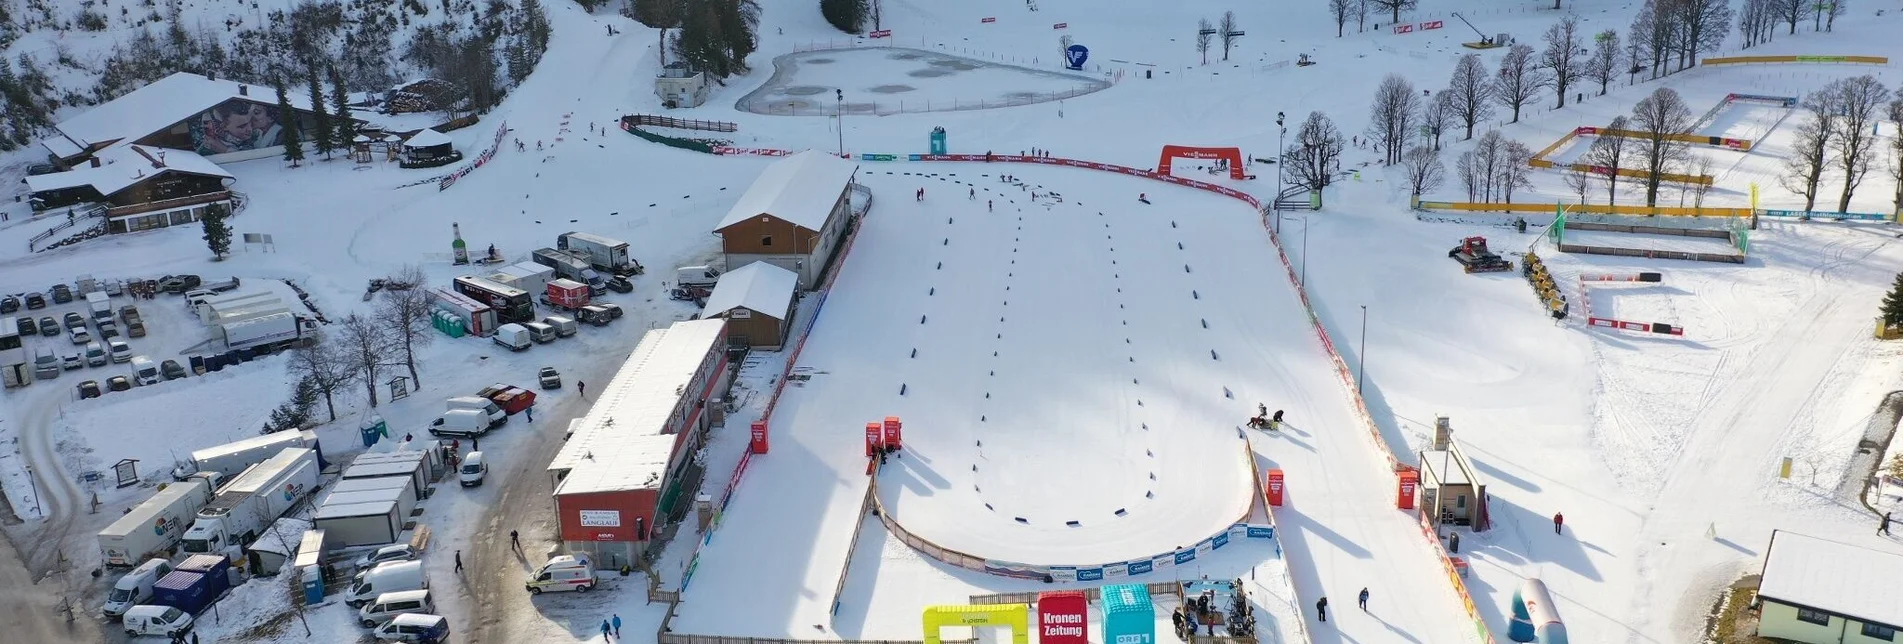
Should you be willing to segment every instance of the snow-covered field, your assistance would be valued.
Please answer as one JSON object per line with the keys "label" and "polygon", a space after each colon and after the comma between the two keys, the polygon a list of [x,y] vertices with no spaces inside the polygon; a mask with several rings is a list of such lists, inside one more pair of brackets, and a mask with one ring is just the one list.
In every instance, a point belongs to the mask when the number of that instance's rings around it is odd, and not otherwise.
{"label": "snow-covered field", "polygon": [[[1107,563],[1161,553],[1262,515],[1249,478],[1279,467],[1289,482],[1275,541],[1245,541],[1145,579],[1244,578],[1264,630],[1287,642],[1473,641],[1472,627],[1411,513],[1394,509],[1395,482],[1320,345],[1257,215],[1232,200],[1125,176],[1056,167],[863,161],[859,176],[877,198],[794,371],[809,378],[780,399],[772,451],[755,459],[700,559],[671,626],[676,633],[820,639],[915,639],[922,606],[964,603],[970,595],[1063,587],[976,573],[926,558],[859,513],[868,488],[862,426],[890,415],[904,418],[908,451],[879,474],[880,501],[907,530],[948,548],[1015,563]],[[540,69],[479,125],[450,134],[461,151],[480,151],[506,122],[504,151],[450,189],[393,187],[436,174],[335,160],[290,170],[274,159],[227,165],[252,203],[233,228],[275,235],[276,243],[212,263],[195,228],[149,231],[33,255],[20,250],[48,221],[0,226],[0,290],[16,292],[74,278],[192,273],[262,285],[294,279],[332,319],[367,311],[365,281],[416,263],[435,285],[467,271],[447,264],[450,228],[515,260],[571,229],[622,237],[653,271],[618,301],[630,319],[515,355],[480,340],[440,338],[422,354],[422,390],[377,409],[401,433],[422,427],[450,396],[495,382],[526,383],[540,365],[602,383],[645,329],[696,313],[663,295],[669,267],[719,260],[710,229],[768,161],[667,149],[607,128],[624,113],[735,121],[739,147],[921,153],[932,127],[946,127],[953,153],[1053,149],[1054,155],[1150,168],[1162,144],[1233,146],[1267,159],[1279,143],[1273,114],[1328,113],[1348,136],[1363,131],[1368,96],[1388,69],[1436,89],[1472,35],[1461,25],[1397,36],[1385,28],[1333,38],[1323,5],[1238,7],[1247,38],[1202,66],[1188,29],[1218,8],[1167,4],[980,0],[961,4],[887,3],[883,25],[927,57],[892,48],[810,50],[814,41],[844,41],[812,11],[767,7],[750,74],[729,79],[702,108],[662,112],[646,78],[657,69],[656,34],[618,17],[551,3],[556,38]],[[1352,369],[1386,446],[1410,464],[1442,414],[1492,490],[1493,530],[1462,535],[1476,608],[1497,642],[1504,638],[1509,598],[1525,577],[1543,579],[1578,642],[1694,642],[1716,590],[1755,568],[1772,528],[1899,549],[1871,534],[1875,517],[1843,494],[1859,440],[1885,394],[1903,385],[1903,350],[1870,338],[1877,301],[1903,263],[1893,227],[1765,220],[1744,266],[1539,252],[1571,298],[1579,275],[1663,271],[1664,283],[1591,285],[1594,313],[1684,326],[1684,337],[1637,334],[1550,320],[1518,273],[1464,274],[1444,254],[1459,238],[1479,234],[1514,256],[1537,240],[1479,217],[1431,224],[1408,213],[1403,177],[1352,147],[1342,161],[1360,175],[1329,189],[1322,212],[1284,213],[1281,234],[1319,319]],[[94,532],[145,489],[65,482],[131,457],[150,475],[182,453],[251,434],[290,388],[279,358],[93,400],[71,400],[72,384],[118,371],[92,367],[0,397],[0,439],[19,445],[0,460],[0,485],[25,522],[11,536],[88,564]],[[559,436],[546,420],[484,437],[494,480],[479,489],[440,488],[422,507],[439,609],[469,641],[589,641],[609,614],[643,642],[662,619],[637,578],[612,578],[599,594],[528,599],[511,586],[530,561],[465,561],[502,581],[503,596],[480,595],[449,558],[515,528],[544,543],[554,517],[523,527],[494,522],[505,492],[545,483],[498,476]],[[1510,125],[1502,115],[1483,125],[1538,148],[1580,125],[1605,123],[1660,85],[1678,89],[1696,114],[1731,92],[1800,96],[1834,79],[1868,72],[1893,82],[1893,67],[1800,66],[1700,68],[1552,109],[1549,95]],[[1700,133],[1758,140],[1750,153],[1718,151],[1712,206],[1744,206],[1754,182],[1765,208],[1802,206],[1777,180],[1795,119],[1778,107],[1737,103]],[[282,615],[284,595],[268,579],[243,586],[203,631],[221,641],[354,641],[362,632],[333,601],[307,614],[314,636]],[[921,114],[861,115],[855,105],[956,101],[1066,92],[1076,77],[1049,72],[1065,35],[1092,49],[1091,75],[1122,74],[1122,82],[1057,103]],[[1900,17],[1856,8],[1834,33],[1789,35],[1750,54],[1881,54]],[[708,492],[723,486],[784,358],[754,356],[742,376],[741,412],[708,444]],[[157,360],[187,353],[206,336],[175,297],[140,303],[153,334],[132,344]],[[1480,28],[1532,42],[1557,16],[1549,9],[1424,2],[1420,21],[1459,11]],[[320,434],[333,457],[349,458],[364,400],[352,391]],[[748,96],[829,110],[833,87],[847,91],[844,120],[747,112]],[[1572,7],[1592,30],[1626,25],[1631,3],[1585,0]],[[664,588],[679,588],[694,534],[686,529],[655,567]],[[1884,212],[1891,179],[1872,172],[1849,209]],[[1237,432],[1258,402],[1288,414],[1281,433]],[[1566,198],[1559,172],[1535,172],[1527,202]],[[1265,198],[1274,190],[1273,168],[1253,167],[1258,180],[1223,183]],[[588,401],[549,391],[539,409],[581,410]],[[1567,238],[1632,243],[1634,235],[1570,231]],[[1323,624],[1312,607],[1324,595],[1335,609]],[[775,69],[774,56],[798,53],[798,67]],[[1352,608],[1362,587],[1373,595],[1367,614]],[[1425,197],[1461,193],[1454,181]]]}
{"label": "snow-covered field", "polygon": [[1109,83],[1088,76],[1015,65],[995,63],[937,52],[900,48],[838,49],[788,54],[773,59],[774,76],[737,102],[738,109],[769,115],[822,115],[842,111],[848,114],[881,114],[986,109],[1072,98],[1109,87]]}

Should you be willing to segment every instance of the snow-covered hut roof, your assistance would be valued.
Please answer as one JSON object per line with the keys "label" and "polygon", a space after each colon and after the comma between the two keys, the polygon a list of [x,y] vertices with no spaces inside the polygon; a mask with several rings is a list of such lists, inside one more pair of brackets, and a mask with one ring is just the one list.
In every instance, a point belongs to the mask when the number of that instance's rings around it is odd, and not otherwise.
{"label": "snow-covered hut roof", "polygon": [[676,408],[709,353],[719,349],[726,321],[713,319],[677,322],[666,328],[649,330],[608,385],[599,392],[587,415],[573,425],[574,432],[547,468],[552,472],[568,472],[555,491],[556,495],[622,490],[659,488],[657,473],[665,472],[678,436],[665,433]]}
{"label": "snow-covered hut roof", "polygon": [[[311,528],[313,521],[292,517],[285,517],[277,520],[270,529],[264,531],[260,537],[245,549],[249,551],[267,552],[281,555],[288,559],[297,554],[305,532]],[[278,538],[281,533],[283,539]]]}
{"label": "snow-covered hut roof", "polygon": [[426,127],[410,137],[404,144],[408,147],[414,148],[431,147],[451,144],[453,140],[447,135]]}
{"label": "snow-covered hut roof", "polygon": [[1759,592],[1760,598],[1830,613],[1868,623],[1903,629],[1903,602],[1887,589],[1903,578],[1903,555],[1818,538],[1787,531],[1774,531],[1764,566]]}
{"label": "snow-covered hut roof", "polygon": [[797,288],[798,277],[796,273],[766,262],[754,262],[721,275],[716,286],[708,297],[704,309],[707,315],[716,315],[741,307],[777,318],[785,314]]}
{"label": "snow-covered hut roof", "polygon": [[822,230],[834,206],[857,170],[857,164],[819,151],[809,150],[774,161],[764,170],[716,227],[717,231],[757,216],[769,215],[812,231]]}
{"label": "snow-covered hut roof", "polygon": [[222,178],[232,178],[231,174],[193,151],[155,148],[141,145],[123,145],[103,150],[94,157],[100,162],[99,167],[83,166],[74,170],[26,177],[26,181],[32,192],[91,186],[103,196],[109,196],[135,184],[166,172],[180,172]]}
{"label": "snow-covered hut roof", "polygon": [[[273,88],[211,78],[186,72],[178,72],[55,124],[58,134],[43,141],[43,146],[63,158],[72,156],[83,149],[122,140],[135,139],[169,127],[178,122],[233,98],[276,106],[276,94]],[[301,91],[289,91],[286,96],[293,109],[311,111],[312,107],[308,93]]]}

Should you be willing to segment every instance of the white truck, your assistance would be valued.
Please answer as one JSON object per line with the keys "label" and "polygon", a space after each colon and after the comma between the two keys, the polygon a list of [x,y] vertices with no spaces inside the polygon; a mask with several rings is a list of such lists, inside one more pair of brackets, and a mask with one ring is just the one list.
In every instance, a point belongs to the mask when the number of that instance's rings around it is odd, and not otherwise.
{"label": "white truck", "polygon": [[288,448],[248,470],[223,488],[209,504],[199,510],[197,518],[182,538],[183,550],[191,554],[228,554],[237,548],[255,541],[263,530],[315,489],[320,470],[314,449]]}
{"label": "white truck", "polygon": [[283,431],[244,439],[221,445],[194,451],[187,460],[176,465],[173,471],[174,478],[184,478],[199,472],[214,472],[226,478],[236,477],[250,467],[266,460],[287,448],[301,448],[315,450],[320,468],[326,465],[322,450],[315,431],[304,430],[300,431]]}
{"label": "white truck", "polygon": [[591,295],[597,296],[605,292],[606,281],[604,276],[592,268],[586,256],[577,252],[547,248],[533,250],[532,257],[535,263],[548,267],[561,277],[587,284]]}
{"label": "white truck", "polygon": [[102,291],[93,291],[85,295],[93,321],[110,320],[114,319],[114,313],[107,294]]}
{"label": "white truck", "polygon": [[544,294],[548,282],[557,278],[554,268],[534,262],[522,262],[497,269],[488,279],[520,289],[532,294]]}
{"label": "white truck", "polygon": [[229,351],[256,348],[276,349],[303,343],[314,342],[318,324],[314,319],[286,311],[218,326]]}
{"label": "white truck", "polygon": [[152,554],[168,550],[177,543],[194,520],[198,511],[213,499],[215,485],[220,479],[215,473],[208,472],[168,484],[146,501],[135,507],[97,534],[105,566],[128,567],[143,561]]}
{"label": "white truck", "polygon": [[587,258],[593,268],[619,275],[638,275],[644,272],[643,267],[629,255],[629,246],[626,242],[589,233],[579,232],[568,232],[558,236],[556,248]]}

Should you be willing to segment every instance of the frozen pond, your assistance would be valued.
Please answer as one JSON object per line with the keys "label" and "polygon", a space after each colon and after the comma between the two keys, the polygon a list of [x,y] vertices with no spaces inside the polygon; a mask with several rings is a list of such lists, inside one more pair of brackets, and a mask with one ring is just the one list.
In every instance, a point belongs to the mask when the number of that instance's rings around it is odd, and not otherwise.
{"label": "frozen pond", "polygon": [[[825,50],[787,54],[774,59],[775,72],[766,83],[740,99],[735,108],[755,113],[778,115],[831,115],[837,110],[858,114],[971,110],[1022,105],[1059,100],[1098,91],[1111,84],[1081,74],[995,63],[921,50],[883,47],[879,48]],[[843,100],[835,92],[843,90]]]}

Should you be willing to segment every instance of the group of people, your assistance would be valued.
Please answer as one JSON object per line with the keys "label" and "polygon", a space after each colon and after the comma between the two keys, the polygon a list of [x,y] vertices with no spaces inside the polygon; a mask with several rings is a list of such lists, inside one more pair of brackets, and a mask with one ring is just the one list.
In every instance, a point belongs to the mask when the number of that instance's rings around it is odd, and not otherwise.
{"label": "group of people", "polygon": [[1249,419],[1248,426],[1253,429],[1263,429],[1271,431],[1278,431],[1283,419],[1283,410],[1277,410],[1271,415],[1267,412],[1266,405],[1259,403],[1257,415]]}
{"label": "group of people", "polygon": [[1195,597],[1187,598],[1185,606],[1174,610],[1171,617],[1178,638],[1187,641],[1192,639],[1198,626],[1206,627],[1206,635],[1214,637],[1216,625],[1225,625],[1230,636],[1248,636],[1253,634],[1254,622],[1251,614],[1252,608],[1241,595],[1233,595],[1233,604],[1226,613],[1220,605],[1214,605],[1214,592],[1206,590]]}

